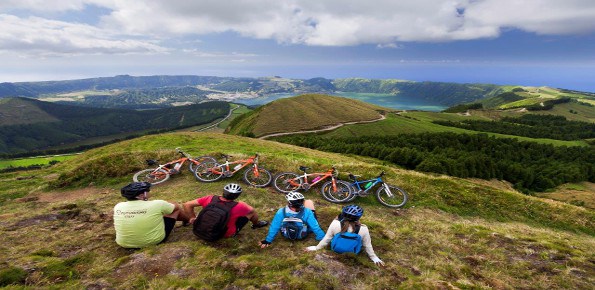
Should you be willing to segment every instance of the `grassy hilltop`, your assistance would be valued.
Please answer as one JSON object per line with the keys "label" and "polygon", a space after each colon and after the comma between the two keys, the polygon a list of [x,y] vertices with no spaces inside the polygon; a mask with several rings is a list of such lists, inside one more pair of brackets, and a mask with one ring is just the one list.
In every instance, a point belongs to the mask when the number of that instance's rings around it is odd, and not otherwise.
{"label": "grassy hilltop", "polygon": [[258,108],[251,112],[234,120],[230,125],[227,132],[233,134],[258,137],[269,134],[284,132],[292,132],[304,130],[313,130],[348,122],[369,121],[381,118],[379,111],[384,111],[388,109],[367,103],[355,100],[345,98],[316,94],[307,94],[295,97],[277,100]]}
{"label": "grassy hilltop", "polygon": [[[595,284],[595,238],[595,214],[592,210],[523,195],[494,183],[423,174],[398,168],[374,159],[327,153],[269,141],[212,133],[192,133],[186,132],[147,136],[95,149],[43,170],[1,174],[0,203],[0,287],[13,283],[9,288],[64,288],[68,289],[135,288],[171,289],[177,288],[238,289],[292,289],[487,288],[505,289],[520,288],[549,288],[592,289]],[[178,146],[195,155],[227,153],[239,158],[258,152],[262,155],[262,166],[274,172],[294,171],[302,164],[322,171],[335,164],[343,177],[348,171],[370,177],[385,169],[388,182],[401,186],[410,193],[411,199],[404,210],[391,210],[382,206],[371,196],[355,200],[366,209],[362,221],[369,226],[376,252],[387,264],[384,268],[376,267],[365,255],[337,255],[327,249],[314,253],[302,251],[307,246],[316,244],[312,237],[305,241],[293,243],[278,237],[270,248],[262,250],[256,245],[266,234],[266,229],[244,229],[238,238],[210,244],[195,239],[189,227],[177,227],[167,243],[138,250],[127,250],[116,246],[111,209],[120,200],[119,188],[129,182],[133,173],[145,167],[144,158],[167,160],[176,156],[173,149]],[[198,183],[187,171],[152,189],[153,197],[179,202],[218,192],[227,181],[239,182],[239,176],[215,183]],[[277,208],[284,204],[284,197],[269,188],[257,189],[244,186],[245,192],[240,198],[256,208],[261,218],[271,220]],[[324,229],[339,212],[341,206],[323,201],[314,188],[305,195],[317,203],[317,213]]]}

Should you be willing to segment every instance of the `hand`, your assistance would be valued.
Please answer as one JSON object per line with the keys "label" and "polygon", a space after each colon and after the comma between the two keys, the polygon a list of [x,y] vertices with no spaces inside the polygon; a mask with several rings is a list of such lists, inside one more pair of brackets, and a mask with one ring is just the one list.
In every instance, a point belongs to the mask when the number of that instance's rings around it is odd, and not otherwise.
{"label": "hand", "polygon": [[190,224],[194,224],[194,221],[197,219],[195,218],[190,218],[189,222]]}
{"label": "hand", "polygon": [[372,258],[372,260],[375,264],[379,266],[383,266],[385,265],[384,262],[377,257],[373,257],[375,258]]}
{"label": "hand", "polygon": [[265,240],[263,240],[259,242],[259,246],[263,249],[269,246],[271,243]]}
{"label": "hand", "polygon": [[310,246],[306,248],[306,251],[316,251],[317,250],[316,246]]}

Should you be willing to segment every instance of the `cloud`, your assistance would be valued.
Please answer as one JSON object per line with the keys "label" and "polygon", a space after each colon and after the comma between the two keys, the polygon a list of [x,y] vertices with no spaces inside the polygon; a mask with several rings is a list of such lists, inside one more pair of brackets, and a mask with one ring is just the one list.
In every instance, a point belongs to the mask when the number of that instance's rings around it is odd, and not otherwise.
{"label": "cloud", "polygon": [[139,53],[163,53],[168,50],[149,41],[136,40],[128,38],[121,38],[104,30],[89,25],[50,20],[37,17],[20,18],[15,16],[0,14],[0,26],[2,30],[0,34],[0,51],[16,51],[24,57],[32,55],[43,56],[88,54],[116,54]]}
{"label": "cloud", "polygon": [[[272,39],[284,44],[296,44],[314,46],[354,46],[362,44],[373,44],[380,48],[391,48],[405,42],[444,42],[498,37],[503,30],[516,29],[543,35],[563,35],[591,33],[595,32],[595,1],[589,0],[448,0],[370,0],[366,1],[356,0],[226,0],[175,1],[165,0],[125,1],[103,0],[66,0],[54,1],[49,6],[45,0],[5,0],[0,5],[0,26],[0,49],[23,49],[27,51],[37,50],[58,53],[141,53],[164,52],[164,48],[154,43],[167,43],[175,38],[198,36],[226,32],[234,32],[246,37],[260,39]],[[73,11],[81,11],[90,6],[105,8],[97,25],[74,23],[49,19],[58,12],[63,15]],[[23,11],[33,10],[37,16],[22,17]],[[18,11],[21,17],[10,15],[11,11]]]}
{"label": "cloud", "polygon": [[498,37],[502,29],[513,28],[539,34],[564,34],[587,33],[595,31],[595,2],[588,0],[536,0],[532,1],[512,0],[486,0],[482,1],[464,0],[445,1],[441,0],[410,1],[378,0],[329,0],[289,1],[267,0],[245,1],[238,0],[222,1],[182,1],[174,3],[168,0],[151,0],[142,5],[128,1],[119,1],[112,6],[113,13],[103,18],[104,25],[114,28],[119,27],[131,34],[154,34],[162,36],[173,34],[203,34],[234,31],[244,36],[265,39],[274,39],[281,43],[302,44],[320,46],[340,46],[366,44],[388,45],[395,42],[424,41],[428,42],[466,40]]}

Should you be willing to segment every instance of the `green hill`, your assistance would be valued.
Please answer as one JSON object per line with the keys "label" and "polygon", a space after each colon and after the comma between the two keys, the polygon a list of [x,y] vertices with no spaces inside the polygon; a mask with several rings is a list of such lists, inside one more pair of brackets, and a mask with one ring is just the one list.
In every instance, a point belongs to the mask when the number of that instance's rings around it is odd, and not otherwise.
{"label": "green hill", "polygon": [[375,120],[381,117],[380,112],[386,111],[387,109],[359,101],[345,98],[315,94],[308,94],[294,97],[276,100],[234,120],[230,125],[227,132],[233,134],[258,137],[274,133],[293,132],[318,129],[343,123]]}
{"label": "green hill", "polygon": [[122,137],[134,132],[160,130],[187,127],[210,122],[226,115],[229,111],[229,104],[221,101],[162,109],[141,111],[120,109],[106,109],[83,107],[57,104],[22,98],[3,99],[0,103],[0,153],[19,153],[44,149],[53,146],[71,143],[89,139],[95,137],[114,135],[118,134]]}
{"label": "green hill", "polygon": [[[584,208],[528,196],[469,180],[422,174],[393,167],[374,160],[321,152],[270,141],[228,135],[186,132],[147,136],[91,150],[50,168],[37,171],[0,174],[3,185],[0,189],[0,287],[13,283],[16,287],[78,289],[84,288],[221,289],[299,289],[490,288],[589,289],[595,285],[594,254],[595,212]],[[261,165],[275,172],[296,170],[299,165],[307,165],[321,171],[335,164],[343,177],[348,171],[370,177],[385,169],[388,182],[401,186],[410,193],[411,199],[404,210],[391,210],[382,206],[372,197],[359,198],[354,201],[366,208],[362,220],[370,229],[374,249],[387,265],[383,269],[373,265],[363,253],[357,256],[335,254],[327,249],[313,253],[302,250],[315,242],[313,238],[293,243],[278,237],[270,248],[262,250],[256,244],[266,235],[266,230],[244,229],[238,237],[211,244],[196,240],[188,227],[176,227],[167,243],[138,250],[126,250],[116,246],[111,210],[121,199],[118,189],[129,182],[133,173],[144,167],[144,158],[166,159],[176,157],[173,148],[178,146],[195,155],[225,153],[241,158],[257,152],[262,156]],[[198,183],[187,171],[167,182],[152,189],[153,197],[173,201],[185,201],[220,191],[227,181],[239,182],[239,176],[217,183]],[[240,198],[256,208],[261,218],[270,220],[278,207],[285,203],[284,197],[269,188],[251,188],[244,186],[245,192]],[[319,219],[325,229],[342,207],[323,201],[314,189],[305,194],[316,202]]]}

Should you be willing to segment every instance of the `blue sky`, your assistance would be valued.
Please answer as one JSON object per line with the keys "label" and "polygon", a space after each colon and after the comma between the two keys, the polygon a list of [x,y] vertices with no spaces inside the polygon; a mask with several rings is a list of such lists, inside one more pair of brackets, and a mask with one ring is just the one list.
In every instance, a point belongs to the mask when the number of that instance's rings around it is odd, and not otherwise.
{"label": "blue sky", "polygon": [[275,75],[294,78],[311,78],[316,77],[339,78],[356,77],[426,81],[471,82],[558,87],[595,92],[595,0],[414,0],[310,0],[306,1],[278,0],[179,1],[163,0],[127,1],[105,0],[3,0],[0,5],[0,82],[33,81],[70,79],[128,74],[133,75],[179,74],[258,77]]}

